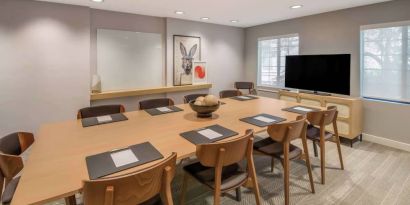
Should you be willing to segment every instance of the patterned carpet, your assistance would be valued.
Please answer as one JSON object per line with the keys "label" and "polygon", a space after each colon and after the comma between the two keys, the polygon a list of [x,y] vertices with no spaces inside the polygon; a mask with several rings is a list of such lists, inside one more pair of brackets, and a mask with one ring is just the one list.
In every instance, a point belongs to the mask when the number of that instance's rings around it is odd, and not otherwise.
{"label": "patterned carpet", "polygon": [[[368,205],[379,204],[398,204],[406,205],[410,204],[410,153],[368,142],[355,143],[353,148],[346,146],[342,146],[343,157],[345,165],[345,171],[340,169],[336,146],[334,143],[328,142],[326,145],[326,185],[320,185],[320,159],[313,156],[313,150],[310,143],[309,148],[313,170],[316,193],[312,194],[310,189],[307,171],[303,161],[295,161],[291,162],[290,195],[292,204],[302,205],[337,204],[345,205],[349,204],[364,204]],[[279,205],[284,204],[283,179],[281,164],[276,160],[274,173],[270,173],[270,158],[263,156],[255,156],[255,162],[263,204],[270,205]],[[211,191],[194,180],[190,180],[189,188],[187,192],[186,204],[191,205],[206,205],[213,204],[213,195]],[[240,203],[235,200],[235,192],[233,191],[223,196],[221,204],[228,205],[234,204],[241,205],[255,204],[255,199],[252,191],[242,187],[242,199]],[[180,168],[173,182],[174,200],[179,205],[179,199],[180,189],[182,182],[182,170]],[[56,205],[65,204],[61,200],[50,204]],[[301,143],[295,142],[299,147]]]}

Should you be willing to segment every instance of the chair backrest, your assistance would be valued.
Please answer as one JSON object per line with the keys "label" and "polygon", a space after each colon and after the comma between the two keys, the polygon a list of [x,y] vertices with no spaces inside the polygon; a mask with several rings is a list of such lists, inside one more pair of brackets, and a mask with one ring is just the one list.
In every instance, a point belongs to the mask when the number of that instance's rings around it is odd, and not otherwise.
{"label": "chair backrest", "polygon": [[254,89],[254,83],[252,82],[235,82],[235,88],[238,89],[246,89],[251,90],[249,89]]}
{"label": "chair backrest", "polygon": [[238,96],[240,96],[243,94],[238,90],[222,90],[224,91],[220,91],[219,94],[220,98],[226,98]]}
{"label": "chair backrest", "polygon": [[159,99],[154,99],[144,100],[139,102],[139,108],[140,110],[156,108],[161,107],[171,106],[174,105],[174,101],[172,99],[166,98],[157,98]]}
{"label": "chair backrest", "polygon": [[34,142],[34,137],[32,133],[22,132],[17,132],[7,135],[0,139],[0,198],[3,192],[3,184],[7,185],[23,168],[24,166],[22,158],[19,155],[29,148]]}
{"label": "chair backrest", "polygon": [[330,106],[326,109],[328,110],[316,111],[307,113],[307,119],[310,124],[316,126],[325,126],[330,124],[336,121],[338,113],[337,108],[336,106]]}
{"label": "chair backrest", "polygon": [[[120,176],[94,180],[88,180],[83,182],[83,195],[84,205],[92,205],[96,204],[107,205],[131,205],[140,204],[152,198],[162,192],[163,201],[165,205],[172,205],[171,186],[171,181],[175,175],[176,157],[176,153],[172,153],[172,155],[159,163],[148,168],[137,172]],[[168,197],[163,196],[168,194]]]}
{"label": "chair backrest", "polygon": [[192,94],[184,96],[184,103],[188,103],[193,100],[197,100],[195,99],[199,97],[204,97],[208,94]]}
{"label": "chair backrest", "polygon": [[77,119],[87,118],[92,117],[96,117],[105,115],[109,115],[114,114],[121,113],[125,112],[125,109],[123,105],[103,105],[99,106],[95,106],[83,108],[78,111],[77,115]]}
{"label": "chair backrest", "polygon": [[252,154],[253,142],[253,131],[248,129],[244,136],[231,140],[227,141],[208,144],[200,144],[196,146],[196,155],[201,164],[208,167],[227,166],[236,163],[243,160],[250,154]]}
{"label": "chair backrest", "polygon": [[248,93],[253,95],[257,95],[257,92],[255,88],[254,87],[254,83],[252,82],[235,82],[235,88],[239,90],[241,89],[245,89],[248,90]]}
{"label": "chair backrest", "polygon": [[298,116],[296,120],[295,121],[287,122],[276,124],[269,125],[267,131],[270,137],[274,140],[278,142],[284,143],[285,142],[289,142],[295,139],[302,137],[306,131],[307,127],[306,116]]}

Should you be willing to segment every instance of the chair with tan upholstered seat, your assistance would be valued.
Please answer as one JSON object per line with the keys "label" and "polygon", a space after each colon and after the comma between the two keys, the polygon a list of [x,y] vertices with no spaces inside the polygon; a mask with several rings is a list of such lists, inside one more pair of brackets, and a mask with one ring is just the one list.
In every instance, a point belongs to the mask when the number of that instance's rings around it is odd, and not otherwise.
{"label": "chair with tan upholstered seat", "polygon": [[88,180],[83,182],[83,193],[84,205],[134,205],[138,204],[143,205],[158,205],[162,204],[167,205],[173,205],[171,186],[171,182],[175,175],[176,157],[178,156],[174,153],[164,160],[152,166],[137,172],[115,177],[108,177],[96,180]]}
{"label": "chair with tan upholstered seat", "polygon": [[165,107],[174,105],[174,101],[172,99],[168,98],[156,98],[158,99],[154,99],[144,100],[139,102],[139,109],[141,110],[157,108],[161,107]]}
{"label": "chair with tan upholstered seat", "polygon": [[[317,149],[316,147],[318,143],[320,148],[321,172],[321,183],[325,185],[325,141],[332,141],[336,143],[338,151],[340,164],[342,170],[344,170],[343,160],[342,156],[340,143],[340,139],[337,126],[337,120],[338,112],[336,106],[328,106],[327,110],[311,112],[307,113],[307,119],[310,124],[307,131],[307,138],[312,140],[314,149],[315,156],[317,156]],[[326,125],[332,125],[333,127],[334,133],[329,133],[331,132],[326,131]],[[331,139],[334,137],[334,140]]]}
{"label": "chair with tan upholstered seat", "polygon": [[114,114],[121,113],[125,112],[125,109],[123,105],[102,105],[100,106],[95,106],[83,108],[78,111],[77,115],[77,119],[81,119],[85,118],[96,117],[101,116]]}
{"label": "chair with tan upholstered seat", "polygon": [[[199,162],[188,165],[184,167],[185,172],[181,198],[181,204],[184,204],[185,197],[188,181],[188,175],[194,178],[214,191],[214,205],[219,205],[221,194],[232,190],[236,190],[237,200],[240,200],[240,187],[248,182],[252,182],[252,187],[256,200],[256,204],[260,205],[260,196],[252,154],[253,138],[253,130],[248,130],[244,136],[227,141],[219,142],[208,144],[200,144],[196,146],[196,155],[199,161]],[[246,169],[242,169],[238,163],[244,160],[246,158],[247,165]]]}
{"label": "chair with tan upholstered seat", "polygon": [[[288,205],[290,202],[289,179],[290,167],[290,160],[297,159],[304,159],[308,171],[311,189],[312,193],[316,193],[315,192],[312,173],[310,161],[308,151],[307,145],[306,132],[307,126],[306,117],[302,116],[298,116],[297,121],[286,122],[277,124],[273,124],[269,126],[267,132],[269,137],[255,143],[254,145],[255,153],[260,153],[264,155],[272,156],[271,166],[271,170],[273,173],[274,157],[280,160],[283,166],[284,174],[284,180],[285,204]],[[297,139],[301,139],[303,146],[303,150],[302,150],[290,142]]]}
{"label": "chair with tan upholstered seat", "polygon": [[220,98],[226,98],[238,96],[240,96],[243,94],[238,90],[222,90],[224,91],[220,91],[219,94]]}
{"label": "chair with tan upholstered seat", "polygon": [[[32,133],[22,132],[17,132],[7,135],[0,139],[0,188],[0,193],[2,204],[9,204],[11,201],[20,179],[20,177],[16,177],[23,168],[24,167],[22,154],[34,143],[34,137]],[[4,186],[4,191],[2,190]]]}

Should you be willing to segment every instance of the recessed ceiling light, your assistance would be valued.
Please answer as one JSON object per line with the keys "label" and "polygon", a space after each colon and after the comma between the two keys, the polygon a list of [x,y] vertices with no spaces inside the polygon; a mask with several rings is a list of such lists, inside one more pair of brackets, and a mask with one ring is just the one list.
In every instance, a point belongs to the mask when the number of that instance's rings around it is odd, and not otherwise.
{"label": "recessed ceiling light", "polygon": [[289,8],[293,9],[298,9],[303,7],[303,5],[294,5]]}
{"label": "recessed ceiling light", "polygon": [[231,20],[231,23],[237,23],[239,21],[237,20]]}
{"label": "recessed ceiling light", "polygon": [[209,20],[209,17],[201,17],[201,20]]}
{"label": "recessed ceiling light", "polygon": [[182,15],[185,13],[182,11],[175,11],[175,14]]}
{"label": "recessed ceiling light", "polygon": [[101,3],[105,0],[91,0],[91,1],[99,3]]}

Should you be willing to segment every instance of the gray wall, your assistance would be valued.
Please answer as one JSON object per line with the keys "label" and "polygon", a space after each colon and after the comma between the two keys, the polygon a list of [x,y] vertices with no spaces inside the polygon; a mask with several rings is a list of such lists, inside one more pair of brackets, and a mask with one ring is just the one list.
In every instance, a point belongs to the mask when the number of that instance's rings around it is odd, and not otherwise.
{"label": "gray wall", "polygon": [[84,7],[45,3],[33,1],[7,0],[0,0],[0,7],[0,136],[12,132],[21,130],[30,131],[36,131],[41,123],[65,120],[74,118],[78,108],[89,105],[90,36],[89,15],[89,9]]}
{"label": "gray wall", "polygon": [[[300,54],[350,53],[352,55],[351,72],[351,96],[360,96],[360,26],[365,25],[410,20],[410,1],[406,0],[395,1],[348,9],[273,23],[252,27],[246,29],[246,39],[245,43],[246,49],[245,59],[246,71],[245,75],[247,79],[256,82],[257,76],[257,39],[261,37],[298,33],[300,38]],[[379,136],[406,143],[410,143],[410,128],[408,127],[410,116],[410,106],[373,101],[364,100],[364,132],[368,134]]]}
{"label": "gray wall", "polygon": [[[0,136],[12,132],[22,130],[36,132],[41,124],[71,119],[75,119],[77,110],[90,105],[90,74],[96,73],[96,32],[98,28],[126,30],[130,31],[159,33],[163,35],[163,53],[164,85],[172,85],[172,35],[193,35],[202,37],[202,52],[203,60],[208,61],[209,77],[209,82],[215,84],[211,91],[215,95],[219,90],[232,88],[234,81],[244,79],[244,46],[245,34],[244,29],[218,25],[139,15],[91,9],[86,7],[26,0],[0,0],[0,129]],[[92,101],[92,105],[119,103],[126,105],[127,111],[138,109],[138,102],[142,99],[161,97],[171,97],[178,103],[182,103],[182,95],[195,92],[208,93],[208,89],[203,90],[186,92],[122,98],[98,101]]]}
{"label": "gray wall", "polygon": [[232,89],[235,81],[244,79],[244,48],[245,34],[244,29],[213,24],[189,21],[167,18],[167,81],[168,85],[172,85],[173,81],[173,35],[180,35],[197,36],[201,37],[201,60],[207,62],[208,74],[208,82],[212,83],[213,87],[210,91],[210,93],[217,95],[221,89]]}

